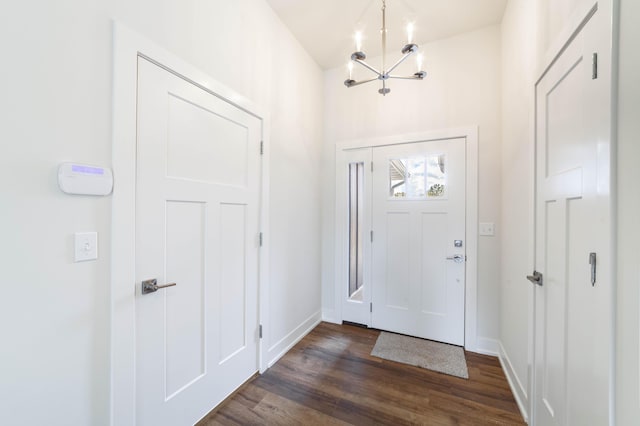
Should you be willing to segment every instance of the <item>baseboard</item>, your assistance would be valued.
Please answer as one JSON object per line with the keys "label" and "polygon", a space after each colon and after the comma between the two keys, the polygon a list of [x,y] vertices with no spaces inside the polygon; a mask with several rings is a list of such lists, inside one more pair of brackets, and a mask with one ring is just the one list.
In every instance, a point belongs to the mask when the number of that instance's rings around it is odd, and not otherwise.
{"label": "baseboard", "polygon": [[301,324],[279,341],[270,348],[269,349],[267,355],[268,363],[268,367],[271,367],[295,345],[321,322],[321,312],[318,311],[305,320]]}
{"label": "baseboard", "polygon": [[478,337],[476,347],[467,350],[485,355],[493,356],[495,357],[499,357],[500,344],[497,340],[489,338]]}
{"label": "baseboard", "polygon": [[322,312],[322,321],[335,324],[342,324],[340,323],[342,322],[337,319],[338,317],[334,309],[323,309]]}
{"label": "baseboard", "polygon": [[499,347],[499,355],[498,357],[517,404],[524,419],[527,424],[529,423],[529,414],[527,409],[529,400],[527,392],[517,375],[502,343],[498,341]]}

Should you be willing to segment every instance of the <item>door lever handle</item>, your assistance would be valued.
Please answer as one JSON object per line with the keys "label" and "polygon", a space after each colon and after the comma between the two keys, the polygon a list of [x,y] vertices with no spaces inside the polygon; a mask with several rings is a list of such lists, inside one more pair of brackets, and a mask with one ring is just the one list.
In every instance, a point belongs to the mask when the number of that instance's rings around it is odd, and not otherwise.
{"label": "door lever handle", "polygon": [[543,285],[543,274],[539,272],[534,270],[532,275],[527,275],[527,279],[533,283],[538,285],[541,286]]}
{"label": "door lever handle", "polygon": [[142,281],[142,294],[146,294],[155,292],[159,289],[175,286],[178,284],[176,283],[170,283],[162,285],[157,285],[157,279],[150,279]]}
{"label": "door lever handle", "polygon": [[464,261],[465,260],[463,255],[459,254],[455,254],[455,255],[447,257],[446,259],[448,260],[452,260],[456,263],[463,263]]}

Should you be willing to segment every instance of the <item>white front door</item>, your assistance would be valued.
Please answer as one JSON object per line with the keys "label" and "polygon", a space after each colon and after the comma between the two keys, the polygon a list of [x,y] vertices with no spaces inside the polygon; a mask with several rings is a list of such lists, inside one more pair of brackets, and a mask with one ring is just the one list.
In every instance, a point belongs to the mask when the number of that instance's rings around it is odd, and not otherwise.
{"label": "white front door", "polygon": [[458,345],[464,345],[465,257],[465,138],[379,147],[373,148],[373,163],[372,196],[373,200],[372,287],[372,327]]}
{"label": "white front door", "polygon": [[[535,286],[535,370],[534,424],[539,425],[609,425],[611,328],[610,231],[610,133],[610,61],[605,12],[597,11],[580,31],[536,86],[536,249],[535,268],[540,275],[529,278],[540,285]],[[597,76],[593,67],[594,53],[598,54]]]}
{"label": "white front door", "polygon": [[[260,152],[260,120],[145,59],[138,58],[136,221],[136,410],[138,425],[185,425],[195,423],[258,370],[258,247]],[[143,280],[156,279],[157,285],[176,284],[145,294],[141,290]]]}

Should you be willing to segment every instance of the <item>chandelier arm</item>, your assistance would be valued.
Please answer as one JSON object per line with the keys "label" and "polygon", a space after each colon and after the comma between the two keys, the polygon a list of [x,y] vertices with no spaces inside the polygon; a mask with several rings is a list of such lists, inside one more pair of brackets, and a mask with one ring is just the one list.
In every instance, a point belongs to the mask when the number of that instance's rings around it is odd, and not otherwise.
{"label": "chandelier arm", "polygon": [[375,78],[359,81],[355,81],[349,84],[348,87],[356,86],[370,82],[377,81],[378,79],[377,77]]}
{"label": "chandelier arm", "polygon": [[376,69],[364,61],[359,59],[355,59],[354,62],[361,64],[361,65],[375,73],[379,76],[383,75],[381,73],[381,72]]}
{"label": "chandelier arm", "polygon": [[402,63],[410,56],[414,53],[414,51],[410,51],[407,53],[396,62],[386,73],[389,74],[397,67]]}
{"label": "chandelier arm", "polygon": [[389,75],[389,79],[401,79],[414,80],[418,80],[422,79],[422,78],[416,75],[409,76],[405,76]]}

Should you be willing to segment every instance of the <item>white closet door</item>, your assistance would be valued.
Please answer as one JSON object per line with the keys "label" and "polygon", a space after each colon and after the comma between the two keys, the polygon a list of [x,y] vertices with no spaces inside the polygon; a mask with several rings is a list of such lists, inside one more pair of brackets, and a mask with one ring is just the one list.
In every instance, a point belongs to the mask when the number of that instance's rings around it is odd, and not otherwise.
{"label": "white closet door", "polygon": [[[610,60],[605,12],[596,11],[536,86],[536,270],[541,276],[535,290],[535,379],[534,420],[536,425],[609,425],[609,414],[611,326],[610,235],[610,111]],[[593,67],[594,53],[598,55],[597,76]]]}
{"label": "white closet door", "polygon": [[[183,425],[195,423],[258,370],[258,232],[260,153],[260,122],[256,118],[147,60],[139,59],[138,85],[136,213],[136,322],[136,326],[137,425]],[[142,281],[156,278],[157,285],[176,284],[147,294],[141,292]]]}

